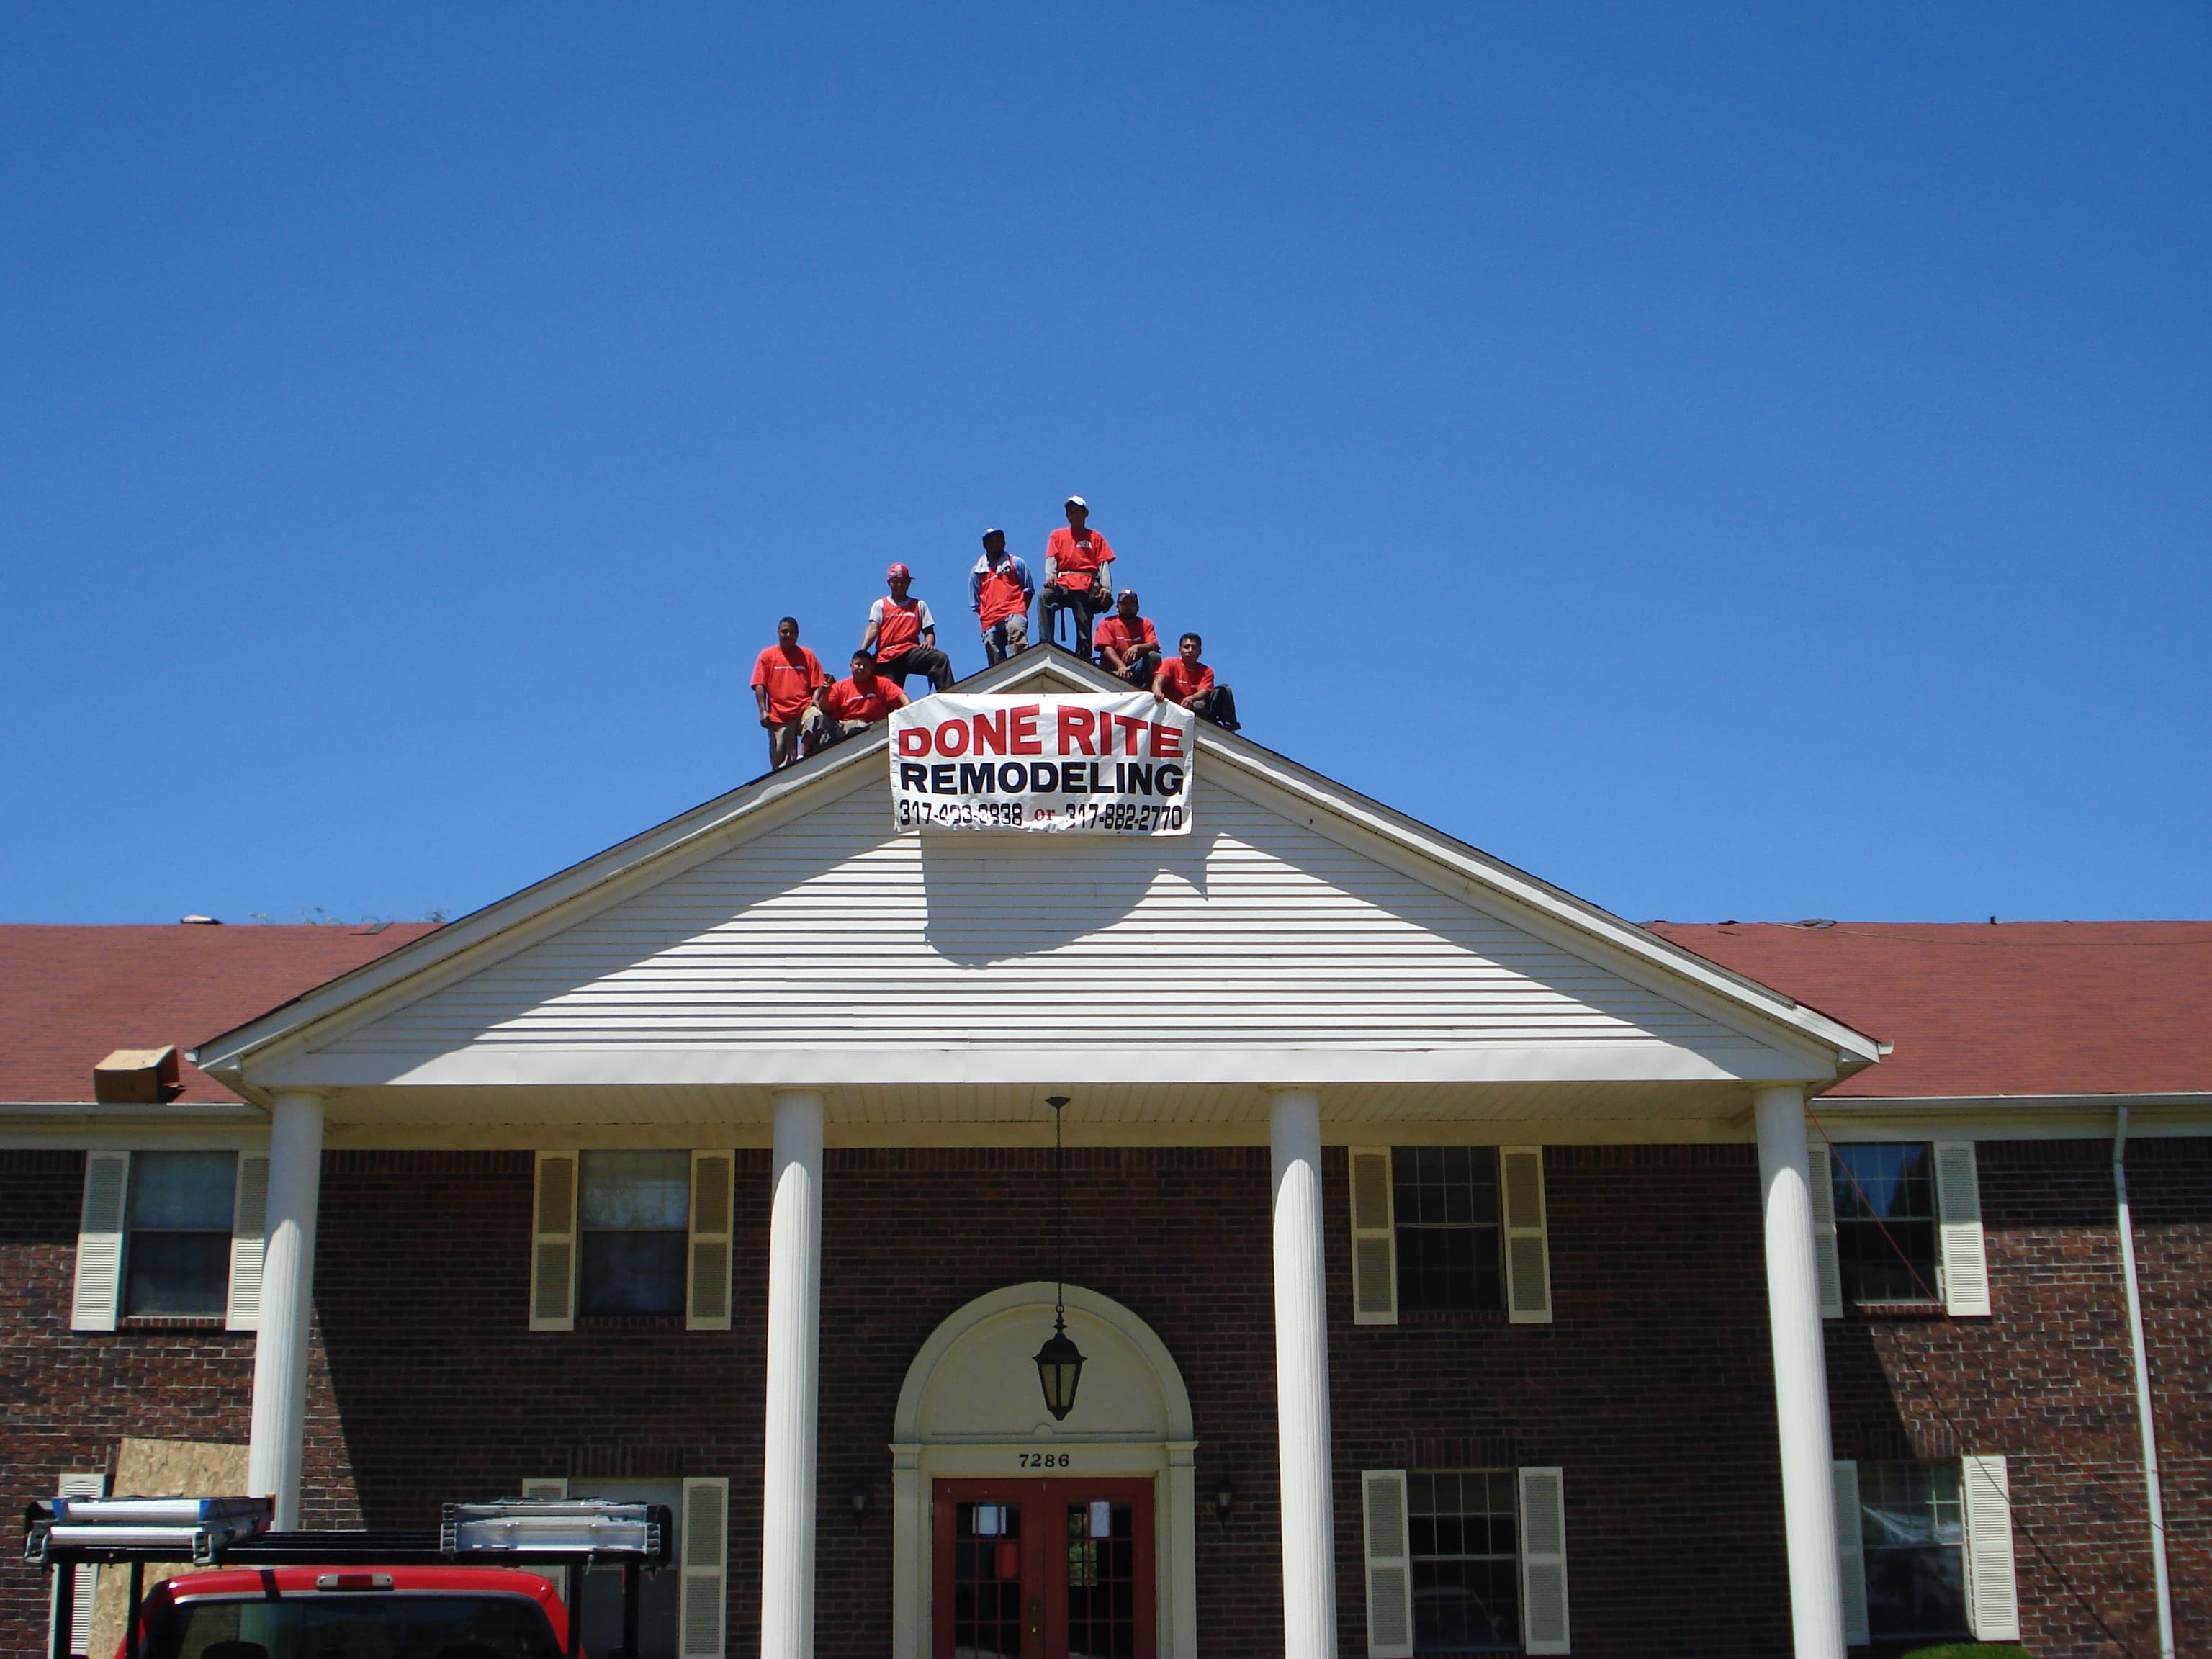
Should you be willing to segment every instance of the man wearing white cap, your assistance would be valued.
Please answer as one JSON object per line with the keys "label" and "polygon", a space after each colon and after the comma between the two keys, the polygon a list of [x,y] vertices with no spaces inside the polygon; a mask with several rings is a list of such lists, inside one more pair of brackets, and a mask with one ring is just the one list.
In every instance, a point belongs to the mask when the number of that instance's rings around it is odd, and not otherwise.
{"label": "man wearing white cap", "polygon": [[1035,582],[1024,561],[1006,552],[1005,532],[992,527],[982,535],[983,553],[971,569],[969,586],[971,606],[981,623],[988,666],[1026,649],[1029,606],[1035,594]]}
{"label": "man wearing white cap", "polygon": [[1110,566],[1115,556],[1103,537],[1087,527],[1088,507],[1082,496],[1070,496],[1064,504],[1068,527],[1052,532],[1046,553],[1046,586],[1039,605],[1039,628],[1048,642],[1054,637],[1058,611],[1066,610],[1075,617],[1075,653],[1087,661],[1092,659],[1092,618],[1111,607]]}
{"label": "man wearing white cap", "polygon": [[934,620],[926,602],[908,596],[912,573],[904,562],[894,562],[886,572],[890,597],[873,601],[860,649],[874,652],[878,672],[888,677],[903,692],[907,675],[918,672],[927,676],[935,692],[950,688],[954,678],[948,656],[934,647]]}

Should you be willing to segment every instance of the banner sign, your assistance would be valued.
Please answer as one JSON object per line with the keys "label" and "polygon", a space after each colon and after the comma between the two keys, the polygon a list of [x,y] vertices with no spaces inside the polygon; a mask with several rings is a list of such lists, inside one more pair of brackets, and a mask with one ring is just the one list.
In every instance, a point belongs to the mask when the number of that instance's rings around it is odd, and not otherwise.
{"label": "banner sign", "polygon": [[890,760],[895,823],[902,830],[924,826],[1158,836],[1189,833],[1194,717],[1188,710],[1143,692],[1067,696],[930,695],[890,712]]}

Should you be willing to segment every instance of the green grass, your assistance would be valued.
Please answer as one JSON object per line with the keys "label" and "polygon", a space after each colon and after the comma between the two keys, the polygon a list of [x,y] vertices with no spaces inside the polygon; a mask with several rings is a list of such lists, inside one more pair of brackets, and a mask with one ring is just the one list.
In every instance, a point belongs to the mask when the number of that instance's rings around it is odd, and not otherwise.
{"label": "green grass", "polygon": [[1903,1656],[1903,1659],[2032,1659],[2024,1647],[2010,1644],[1954,1643],[1913,1650]]}

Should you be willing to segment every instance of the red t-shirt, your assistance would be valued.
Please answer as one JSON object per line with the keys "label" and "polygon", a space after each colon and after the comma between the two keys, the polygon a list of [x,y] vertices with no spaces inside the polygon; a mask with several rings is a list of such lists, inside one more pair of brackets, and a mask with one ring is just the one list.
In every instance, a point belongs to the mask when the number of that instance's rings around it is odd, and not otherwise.
{"label": "red t-shirt", "polygon": [[1152,619],[1139,617],[1134,632],[1124,623],[1117,611],[1096,623],[1093,634],[1094,644],[1103,652],[1109,646],[1122,654],[1125,659],[1133,656],[1139,648],[1156,646],[1158,642]]}
{"label": "red t-shirt", "polygon": [[987,632],[1009,617],[1026,613],[1029,602],[1012,558],[1009,556],[994,568],[988,567],[981,576],[977,590],[978,612],[981,628]]}
{"label": "red t-shirt", "polygon": [[1065,526],[1051,532],[1046,557],[1056,563],[1054,585],[1085,591],[1092,586],[1097,571],[1115,556],[1104,538],[1094,530],[1086,529],[1083,540],[1078,541],[1072,529]]}
{"label": "red t-shirt", "polygon": [[1194,677],[1179,654],[1166,660],[1160,672],[1156,686],[1178,705],[1188,705],[1190,699],[1212,689],[1213,685],[1213,674],[1210,667],[1200,663]]}
{"label": "red t-shirt", "polygon": [[878,662],[889,662],[921,643],[923,630],[933,627],[933,620],[925,602],[913,597],[902,604],[886,596],[875,601],[871,611],[871,620],[878,626],[875,651]]}
{"label": "red t-shirt", "polygon": [[864,693],[852,677],[836,682],[825,695],[826,711],[838,720],[874,722],[882,720],[890,710],[904,705],[908,701],[905,694],[886,676],[878,675],[873,679],[871,690]]}
{"label": "red t-shirt", "polygon": [[750,684],[755,689],[766,688],[769,718],[781,725],[801,715],[815,689],[829,684],[829,678],[812,650],[801,645],[787,653],[779,643],[763,649],[757,657]]}

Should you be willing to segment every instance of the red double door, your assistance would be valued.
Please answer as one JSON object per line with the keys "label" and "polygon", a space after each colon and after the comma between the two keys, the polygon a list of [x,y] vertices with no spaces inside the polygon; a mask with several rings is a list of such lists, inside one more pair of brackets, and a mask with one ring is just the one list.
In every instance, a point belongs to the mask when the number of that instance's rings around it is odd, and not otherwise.
{"label": "red double door", "polygon": [[942,1659],[1154,1659],[1156,1650],[1153,1482],[1145,1479],[939,1480],[933,1484],[935,1653]]}

